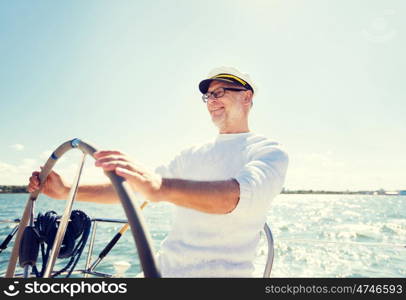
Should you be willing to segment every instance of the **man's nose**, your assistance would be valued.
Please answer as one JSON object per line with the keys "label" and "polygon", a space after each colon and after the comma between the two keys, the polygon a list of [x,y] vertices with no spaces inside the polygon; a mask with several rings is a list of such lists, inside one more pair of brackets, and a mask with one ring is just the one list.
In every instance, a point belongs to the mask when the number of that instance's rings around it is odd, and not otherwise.
{"label": "man's nose", "polygon": [[208,105],[213,105],[219,103],[219,99],[214,97],[214,96],[211,95],[208,99],[207,102]]}

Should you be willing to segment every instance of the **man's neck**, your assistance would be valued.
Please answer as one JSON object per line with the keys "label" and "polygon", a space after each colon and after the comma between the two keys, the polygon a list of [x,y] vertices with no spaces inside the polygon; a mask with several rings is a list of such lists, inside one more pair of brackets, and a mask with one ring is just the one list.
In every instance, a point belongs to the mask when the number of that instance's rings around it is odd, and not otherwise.
{"label": "man's neck", "polygon": [[228,127],[229,128],[221,128],[219,131],[220,134],[230,134],[245,133],[250,132],[248,125],[246,126],[236,127],[232,128]]}

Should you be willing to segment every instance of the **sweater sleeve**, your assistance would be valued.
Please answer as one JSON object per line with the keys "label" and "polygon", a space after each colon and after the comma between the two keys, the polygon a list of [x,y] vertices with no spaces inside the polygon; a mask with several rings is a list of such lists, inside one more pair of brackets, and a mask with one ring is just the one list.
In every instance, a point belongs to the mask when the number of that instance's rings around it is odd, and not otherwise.
{"label": "sweater sleeve", "polygon": [[262,209],[268,209],[270,203],[273,198],[281,192],[285,179],[289,159],[287,153],[274,145],[265,145],[256,150],[251,156],[250,159],[235,177],[240,187],[240,198],[236,208],[231,212],[234,213],[241,211],[248,212],[253,210]]}
{"label": "sweater sleeve", "polygon": [[182,177],[181,175],[181,171],[183,167],[184,163],[183,162],[187,156],[189,152],[189,149],[187,149],[182,151],[173,158],[169,163],[158,166],[155,170],[156,173],[165,178],[178,178]]}
{"label": "sweater sleeve", "polygon": [[175,157],[175,159],[171,160],[168,164],[164,164],[157,167],[155,170],[156,173],[165,178],[175,178],[176,176],[178,166],[178,162]]}

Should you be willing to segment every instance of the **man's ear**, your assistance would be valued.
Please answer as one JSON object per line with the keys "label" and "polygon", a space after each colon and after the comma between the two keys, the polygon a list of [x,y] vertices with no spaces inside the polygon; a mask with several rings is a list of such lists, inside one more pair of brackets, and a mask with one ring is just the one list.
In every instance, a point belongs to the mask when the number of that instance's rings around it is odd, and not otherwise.
{"label": "man's ear", "polygon": [[246,92],[243,100],[244,104],[251,106],[252,106],[252,102],[253,98],[252,90],[251,92],[250,90]]}

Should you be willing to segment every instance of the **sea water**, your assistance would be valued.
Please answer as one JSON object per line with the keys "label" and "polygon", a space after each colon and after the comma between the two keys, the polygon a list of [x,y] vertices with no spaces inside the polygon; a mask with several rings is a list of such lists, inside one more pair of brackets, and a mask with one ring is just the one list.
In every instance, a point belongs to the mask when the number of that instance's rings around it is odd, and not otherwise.
{"label": "sea water", "polygon": [[[406,277],[406,196],[354,195],[319,195],[283,194],[275,198],[268,213],[267,221],[272,230],[275,242],[275,257],[271,277]],[[114,263],[124,261],[132,264],[124,276],[131,277],[137,275],[141,270],[131,233],[127,231],[122,238],[95,270],[101,272],[114,273]],[[161,241],[165,238],[171,228],[173,205],[162,203],[157,204],[151,203],[143,211],[148,229],[152,237],[155,250],[159,249]],[[0,194],[0,220],[20,218],[29,194]],[[89,203],[74,203],[74,209],[81,209],[92,218],[105,218],[126,219],[121,205],[104,205]],[[110,223],[98,223],[92,262],[108,242],[123,225]],[[65,202],[51,199],[41,194],[36,204],[35,213],[54,210],[61,214],[64,208]],[[267,250],[265,238],[261,239],[255,263],[256,269],[255,276],[261,277],[265,265]],[[5,272],[12,247],[12,242],[7,249],[0,254],[0,275]],[[15,224],[0,224],[0,243],[4,240]],[[86,261],[88,247],[86,247],[77,268],[83,269]],[[56,269],[67,261],[60,260]],[[22,272],[19,267],[16,272]]]}

